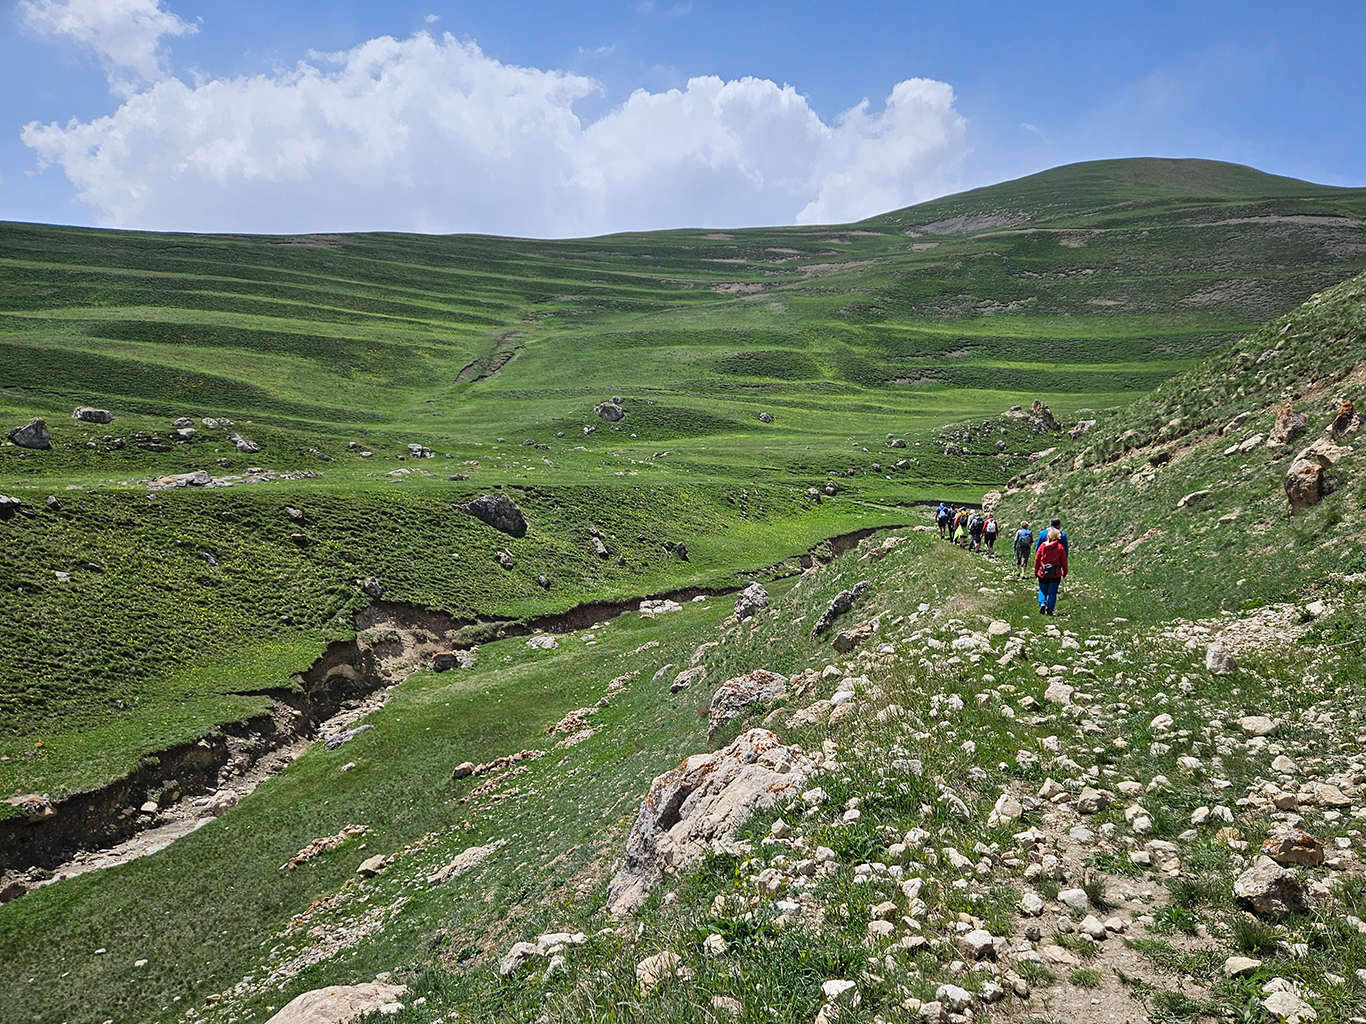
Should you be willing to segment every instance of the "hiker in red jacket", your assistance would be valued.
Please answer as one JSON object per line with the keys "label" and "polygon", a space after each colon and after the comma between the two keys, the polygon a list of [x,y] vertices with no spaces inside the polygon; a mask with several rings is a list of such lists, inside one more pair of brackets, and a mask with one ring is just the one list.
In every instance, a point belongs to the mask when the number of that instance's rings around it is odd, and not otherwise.
{"label": "hiker in red jacket", "polygon": [[1038,597],[1040,614],[1053,616],[1059,587],[1068,570],[1068,553],[1060,538],[1060,531],[1056,528],[1050,528],[1036,551],[1034,565],[1035,575],[1038,581]]}

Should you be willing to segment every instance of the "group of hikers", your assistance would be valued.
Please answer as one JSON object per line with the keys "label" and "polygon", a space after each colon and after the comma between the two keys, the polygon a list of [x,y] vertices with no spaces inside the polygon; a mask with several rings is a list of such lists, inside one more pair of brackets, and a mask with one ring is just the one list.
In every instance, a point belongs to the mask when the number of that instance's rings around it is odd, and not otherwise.
{"label": "group of hikers", "polygon": [[[1033,574],[1038,584],[1038,601],[1040,614],[1053,616],[1061,584],[1068,572],[1068,539],[1059,519],[1054,518],[1036,537],[1028,522],[1022,520],[1014,535],[1013,544],[1017,577],[1023,577],[1032,557]],[[941,501],[935,516],[941,538],[994,558],[994,546],[1000,532],[1000,526],[992,513],[964,507],[955,509]]]}

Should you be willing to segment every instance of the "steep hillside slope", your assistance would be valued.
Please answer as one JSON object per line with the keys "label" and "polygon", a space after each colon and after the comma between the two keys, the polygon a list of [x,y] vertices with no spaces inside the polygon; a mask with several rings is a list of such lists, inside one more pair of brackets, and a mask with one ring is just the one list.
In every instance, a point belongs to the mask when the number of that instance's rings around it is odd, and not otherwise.
{"label": "steep hillside slope", "polygon": [[1238,341],[1124,409],[1102,419],[1096,427],[1013,481],[1001,507],[1003,517],[1041,520],[1064,515],[1070,536],[1097,564],[1116,571],[1175,612],[1216,604],[1231,611],[1319,586],[1334,590],[1333,578],[1360,571],[1366,497],[1356,451],[1366,370],[1366,277],[1358,277],[1314,296],[1308,303]]}

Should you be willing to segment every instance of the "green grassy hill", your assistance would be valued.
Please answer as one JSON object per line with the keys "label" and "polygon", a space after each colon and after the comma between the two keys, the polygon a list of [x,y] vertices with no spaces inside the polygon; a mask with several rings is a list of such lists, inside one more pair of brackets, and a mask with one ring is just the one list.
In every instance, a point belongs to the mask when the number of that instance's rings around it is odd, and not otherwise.
{"label": "green grassy hill", "polygon": [[[181,684],[181,676],[228,659],[246,667],[281,643],[302,652],[350,631],[359,578],[380,577],[387,596],[466,615],[520,616],[678,586],[728,583],[915,500],[973,496],[1021,471],[1044,442],[1021,422],[950,457],[933,430],[1041,397],[1059,414],[1122,405],[1246,330],[1366,265],[1366,191],[1326,188],[1205,161],[1127,160],[1074,165],[842,227],[660,232],[561,242],[385,235],[265,237],[163,235],[0,225],[0,416],[13,426],[41,414],[53,425],[52,452],[0,446],[0,484],[31,507],[8,525],[3,609],[13,626],[0,643],[0,785],[12,790],[82,787],[214,722],[242,715],[244,693],[279,683],[276,669],[251,681],[234,668],[215,686]],[[493,488],[512,488],[530,511],[532,535],[512,542],[451,507]],[[144,480],[200,469],[231,478],[254,466],[302,478],[202,494],[179,490],[148,498]],[[232,420],[181,444],[167,436],[177,416]],[[106,405],[118,418],[106,428],[70,421],[74,404]],[[586,554],[592,525],[618,535],[607,561]],[[591,410],[613,394],[624,398],[622,422],[602,422]],[[804,492],[834,477],[842,495],[813,508]],[[307,548],[282,510],[307,505]],[[660,545],[684,539],[691,562],[678,562]],[[52,492],[65,500],[61,513],[33,515]],[[427,445],[437,459],[408,460],[407,444]],[[240,434],[263,449],[244,456],[231,443]],[[517,557],[511,572],[495,562],[504,546]],[[119,742],[89,737],[94,722]]]}
{"label": "green grassy hill", "polygon": [[[706,690],[671,695],[663,666],[687,664],[703,640],[727,641],[705,659],[711,683],[762,663],[791,672],[835,658],[795,624],[868,569],[848,555],[810,592],[771,585],[780,614],[745,632],[721,626],[729,602],[705,601],[656,622],[627,617],[542,653],[489,625],[681,588],[727,588],[796,571],[800,553],[837,533],[922,520],[918,502],[1004,491],[1003,515],[1038,519],[1060,511],[1076,541],[1085,630],[1110,637],[1109,618],[1156,630],[1169,615],[1214,616],[1314,594],[1357,572],[1360,495],[1349,455],[1330,474],[1330,498],[1288,521],[1278,489],[1293,449],[1221,454],[1298,401],[1313,437],[1357,383],[1362,283],[1366,259],[1366,190],[1330,189],[1201,161],[1129,160],[1076,165],[840,227],[665,232],[563,242],[375,235],[272,238],[153,235],[0,225],[0,417],[8,429],[40,414],[52,425],[51,452],[0,445],[0,491],[25,503],[0,526],[0,789],[66,797],[136,771],[156,776],[157,755],[299,697],[309,682],[298,677],[329,644],[353,639],[367,576],[381,581],[385,601],[483,622],[476,668],[412,676],[362,736],[335,753],[316,747],[221,818],[155,856],[45,887],[0,908],[0,959],[11,966],[0,1001],[33,1020],[183,1020],[261,1020],[299,990],[396,970],[430,1000],[402,1019],[533,1019],[547,1005],[566,1019],[690,1019],[692,997],[637,1006],[622,936],[596,938],[591,959],[549,987],[493,983],[492,964],[510,942],[556,924],[602,928],[603,882],[649,779],[705,745]],[[879,565],[877,610],[904,623],[933,601],[937,630],[983,614],[1028,624],[1028,595],[965,555],[919,539]],[[600,734],[537,761],[508,802],[461,802],[473,785],[448,782],[454,764],[555,745],[544,730],[625,675],[625,692],[602,711]],[[738,977],[790,994],[776,1018],[808,1021],[819,1005],[819,975],[856,970],[857,944],[837,931],[814,961],[768,959],[759,933]],[[303,943],[289,921],[319,900],[350,929],[349,900],[390,906],[363,940],[296,972],[284,965]],[[493,489],[513,495],[532,526],[522,539],[492,531],[458,506]],[[507,840],[485,871],[427,893],[423,875],[469,845]],[[1099,423],[1075,440],[1000,413],[1038,397],[1070,424],[1086,408]],[[278,869],[297,849],[353,823],[372,831],[297,873]],[[927,745],[925,758],[1008,782],[986,754],[1017,742],[982,732],[982,759]],[[406,849],[409,867],[370,888],[351,880],[356,860]],[[908,705],[942,684],[983,689],[981,673],[941,678],[897,676]],[[148,490],[154,477],[202,469],[234,486]],[[1327,644],[1361,635],[1347,603],[1314,634]],[[885,826],[906,829],[924,792],[888,805]],[[112,409],[107,427],[71,421],[77,403]],[[881,833],[859,831],[839,855],[870,857]],[[627,416],[609,424],[592,409],[616,394]],[[172,440],[171,419],[194,417],[194,439]],[[746,871],[728,861],[712,867],[743,888]],[[714,893],[684,886],[684,906]],[[1045,721],[1018,742],[1047,738]],[[1218,432],[1244,411],[1236,436]],[[1177,665],[1155,652],[1152,672]]]}

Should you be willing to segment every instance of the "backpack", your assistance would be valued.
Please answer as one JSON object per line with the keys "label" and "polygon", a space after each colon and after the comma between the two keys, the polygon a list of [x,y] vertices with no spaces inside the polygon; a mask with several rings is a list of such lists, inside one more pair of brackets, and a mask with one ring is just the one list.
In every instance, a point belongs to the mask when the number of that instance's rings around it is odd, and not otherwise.
{"label": "backpack", "polygon": [[1046,559],[1040,567],[1039,574],[1040,578],[1046,580],[1053,580],[1060,579],[1062,575],[1061,561],[1053,561],[1057,556],[1055,552],[1049,552],[1045,557]]}
{"label": "backpack", "polygon": [[1015,547],[1019,549],[1028,549],[1032,547],[1033,543],[1033,534],[1031,530],[1024,529],[1020,529],[1016,534],[1014,539]]}
{"label": "backpack", "polygon": [[985,527],[985,532],[990,535],[995,535],[998,531],[998,525],[995,519],[994,518],[987,520]]}
{"label": "backpack", "polygon": [[984,521],[980,515],[974,514],[969,521],[969,531],[974,534],[982,532]]}

